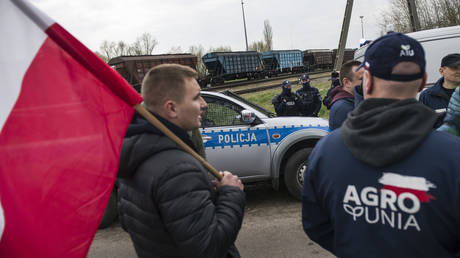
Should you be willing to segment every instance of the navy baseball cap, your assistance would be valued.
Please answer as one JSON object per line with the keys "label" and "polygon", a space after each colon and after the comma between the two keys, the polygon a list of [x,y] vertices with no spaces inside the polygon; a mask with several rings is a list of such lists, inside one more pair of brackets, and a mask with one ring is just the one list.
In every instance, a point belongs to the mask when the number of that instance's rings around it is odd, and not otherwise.
{"label": "navy baseball cap", "polygon": [[[426,62],[425,59],[425,54],[422,46],[418,41],[408,36],[401,33],[396,33],[392,32],[377,39],[370,44],[365,53],[364,62],[355,70],[359,70],[362,66],[369,71],[372,75],[382,79],[396,81],[410,81],[423,78],[425,71]],[[414,62],[420,66],[421,72],[416,74],[392,74],[392,68],[401,62]]]}
{"label": "navy baseball cap", "polygon": [[291,84],[289,80],[286,80],[282,82],[282,87],[291,86]]}
{"label": "navy baseball cap", "polygon": [[309,75],[305,74],[304,73],[301,77],[301,80],[309,80]]}
{"label": "navy baseball cap", "polygon": [[441,67],[446,67],[444,66],[450,67],[454,67],[460,64],[460,54],[458,53],[453,53],[455,54],[450,54],[443,57],[441,63]]}
{"label": "navy baseball cap", "polygon": [[339,77],[339,73],[335,71],[334,70],[331,74],[331,78],[327,80],[334,80]]}

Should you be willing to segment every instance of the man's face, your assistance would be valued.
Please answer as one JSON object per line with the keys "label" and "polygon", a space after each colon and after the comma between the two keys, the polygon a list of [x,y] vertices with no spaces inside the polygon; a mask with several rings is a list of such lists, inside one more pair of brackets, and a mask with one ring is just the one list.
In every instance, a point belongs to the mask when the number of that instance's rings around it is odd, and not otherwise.
{"label": "man's face", "polygon": [[442,76],[443,76],[445,80],[455,84],[460,85],[460,64],[459,64],[454,67],[446,67],[448,66],[442,67],[440,68],[440,72]]}
{"label": "man's face", "polygon": [[351,81],[352,86],[356,86],[361,84],[363,76],[363,73],[364,69],[362,68],[355,72],[355,71],[358,66],[353,66],[352,69],[353,73],[353,77]]}
{"label": "man's face", "polygon": [[195,78],[186,78],[184,88],[185,88],[184,97],[181,103],[178,103],[176,107],[177,119],[177,124],[183,129],[189,131],[200,127],[202,118],[201,115],[203,111],[207,106],[206,102],[204,100],[201,96],[201,90]]}
{"label": "man's face", "polygon": [[347,78],[343,79],[343,86],[344,90],[348,91],[349,93],[353,94],[353,88],[361,84],[363,76],[363,73],[364,69],[362,68],[357,71],[355,71],[358,66],[352,66],[352,78]]}

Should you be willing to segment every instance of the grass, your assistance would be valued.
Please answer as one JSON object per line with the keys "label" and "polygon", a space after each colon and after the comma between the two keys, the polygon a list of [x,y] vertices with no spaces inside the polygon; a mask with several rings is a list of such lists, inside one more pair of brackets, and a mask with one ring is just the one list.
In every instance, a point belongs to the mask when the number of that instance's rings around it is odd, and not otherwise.
{"label": "grass", "polygon": [[[273,105],[271,103],[272,98],[277,94],[281,93],[281,86],[280,88],[272,89],[264,91],[252,93],[242,94],[241,96],[250,101],[257,104],[262,107],[275,113]],[[330,87],[330,82],[326,79],[319,79],[311,82],[311,86],[318,88],[322,98],[323,99],[327,92]],[[328,119],[329,115],[329,111],[323,104],[319,113],[319,117],[323,118]],[[293,85],[292,90],[294,92],[302,86],[299,85]]]}

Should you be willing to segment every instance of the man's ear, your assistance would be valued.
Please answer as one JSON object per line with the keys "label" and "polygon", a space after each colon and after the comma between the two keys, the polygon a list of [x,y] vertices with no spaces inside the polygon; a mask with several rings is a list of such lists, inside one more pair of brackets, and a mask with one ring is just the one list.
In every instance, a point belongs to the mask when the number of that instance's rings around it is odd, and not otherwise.
{"label": "man's ear", "polygon": [[369,71],[368,70],[364,70],[363,79],[363,96],[368,96],[372,93],[374,89],[373,88],[373,78]]}
{"label": "man's ear", "polygon": [[173,118],[177,117],[177,113],[176,104],[173,100],[167,100],[163,105],[163,109],[164,113],[167,117],[168,118]]}
{"label": "man's ear", "polygon": [[342,79],[342,84],[341,84],[344,88],[348,85],[349,79],[345,77]]}

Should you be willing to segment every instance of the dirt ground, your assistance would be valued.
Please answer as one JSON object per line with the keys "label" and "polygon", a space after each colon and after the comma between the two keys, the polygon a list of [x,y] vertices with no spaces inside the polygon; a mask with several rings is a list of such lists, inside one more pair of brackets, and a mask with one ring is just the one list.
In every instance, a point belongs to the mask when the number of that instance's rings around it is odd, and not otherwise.
{"label": "dirt ground", "polygon": [[[257,258],[292,258],[301,257],[305,258],[316,257],[336,257],[331,254],[314,243],[307,237],[303,231],[301,223],[301,203],[290,196],[284,188],[277,192],[271,189],[268,184],[259,184],[246,187],[247,201],[245,215],[242,228],[236,241],[236,245],[239,250],[242,257]],[[119,223],[115,223],[111,227],[98,231],[91,246],[88,256],[90,258],[124,258],[137,257],[128,234],[122,230]]]}

